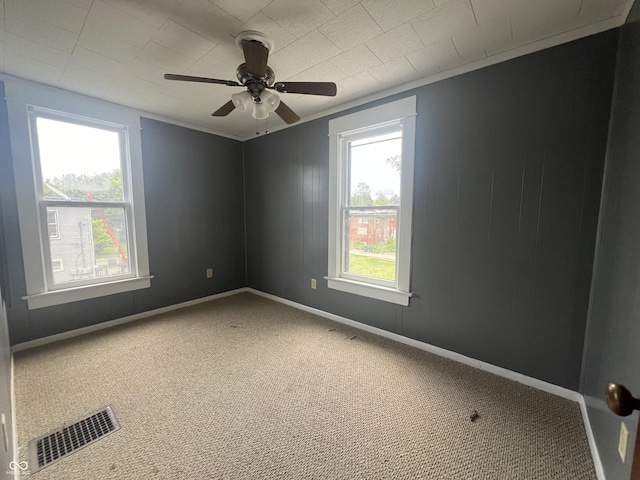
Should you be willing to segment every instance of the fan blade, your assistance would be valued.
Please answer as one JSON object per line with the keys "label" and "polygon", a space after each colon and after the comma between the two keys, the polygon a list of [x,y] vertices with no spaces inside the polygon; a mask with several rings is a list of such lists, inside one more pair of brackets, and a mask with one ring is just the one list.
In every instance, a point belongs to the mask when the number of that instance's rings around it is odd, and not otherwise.
{"label": "fan blade", "polygon": [[278,107],[274,112],[283,119],[287,124],[291,124],[295,123],[300,120],[300,117],[283,102],[281,100]]}
{"label": "fan blade", "polygon": [[229,80],[223,80],[204,77],[199,77],[167,73],[164,75],[164,79],[169,80],[187,81],[196,82],[217,84],[221,84],[229,86],[243,86],[237,82]]}
{"label": "fan blade", "polygon": [[235,108],[235,104],[231,100],[225,104],[213,113],[212,116],[225,116],[232,112]]}
{"label": "fan blade", "polygon": [[259,43],[247,40],[242,40],[242,47],[248,72],[253,75],[254,78],[264,78],[266,75],[269,50]]}
{"label": "fan blade", "polygon": [[337,92],[336,84],[332,82],[276,82],[272,88],[281,93],[288,93],[309,94],[314,95],[335,96]]}

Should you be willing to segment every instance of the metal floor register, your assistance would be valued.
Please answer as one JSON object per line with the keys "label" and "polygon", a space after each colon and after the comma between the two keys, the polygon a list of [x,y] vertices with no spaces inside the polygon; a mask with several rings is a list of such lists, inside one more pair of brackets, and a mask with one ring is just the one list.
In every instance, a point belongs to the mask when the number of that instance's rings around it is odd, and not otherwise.
{"label": "metal floor register", "polygon": [[64,457],[118,430],[120,426],[111,408],[109,406],[74,423],[30,441],[28,446],[31,470],[34,473]]}

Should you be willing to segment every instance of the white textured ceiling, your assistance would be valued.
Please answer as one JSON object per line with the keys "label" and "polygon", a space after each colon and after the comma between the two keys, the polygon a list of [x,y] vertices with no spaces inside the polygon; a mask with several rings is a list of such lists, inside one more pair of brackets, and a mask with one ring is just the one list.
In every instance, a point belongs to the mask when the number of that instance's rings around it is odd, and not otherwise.
{"label": "white textured ceiling", "polygon": [[[163,80],[164,72],[235,80],[235,69],[243,60],[242,54],[233,37],[243,30],[256,30],[267,34],[276,44],[269,61],[278,81],[335,81],[339,87],[337,97],[284,94],[280,97],[304,119],[381,92],[442,77],[622,25],[634,0],[235,0],[4,0],[0,20],[0,70],[5,73],[126,105],[184,124],[238,138],[255,136],[256,122],[249,113],[236,110],[224,118],[211,117],[211,113],[230,99],[230,95],[241,90],[237,87]],[[282,127],[283,122],[272,113],[267,126],[272,130]]]}

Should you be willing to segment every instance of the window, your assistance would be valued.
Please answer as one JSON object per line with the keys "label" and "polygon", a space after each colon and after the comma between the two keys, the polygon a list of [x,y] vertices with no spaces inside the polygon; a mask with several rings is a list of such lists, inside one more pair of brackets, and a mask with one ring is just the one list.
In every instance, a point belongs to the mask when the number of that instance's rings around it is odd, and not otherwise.
{"label": "window", "polygon": [[[130,242],[131,234],[129,221],[131,207],[125,158],[127,130],[121,126],[30,108],[31,144],[35,166],[37,194],[42,217],[47,218],[48,238],[42,238],[45,256],[58,258],[71,267],[67,270],[47,270],[47,287],[51,290],[105,282],[112,278],[129,278],[133,275]],[[59,228],[61,219],[65,227],[63,231]]]}
{"label": "window", "polygon": [[142,288],[150,287],[142,184],[139,118],[122,108],[42,86],[18,84],[6,82],[12,147],[27,290],[26,299],[30,308],[38,308]]}
{"label": "window", "polygon": [[330,144],[329,261],[328,287],[407,306],[410,294],[410,267],[415,127],[415,96],[329,121]]}
{"label": "window", "polygon": [[59,239],[60,237],[59,229],[58,224],[58,210],[48,210],[47,214],[48,234],[50,239]]}

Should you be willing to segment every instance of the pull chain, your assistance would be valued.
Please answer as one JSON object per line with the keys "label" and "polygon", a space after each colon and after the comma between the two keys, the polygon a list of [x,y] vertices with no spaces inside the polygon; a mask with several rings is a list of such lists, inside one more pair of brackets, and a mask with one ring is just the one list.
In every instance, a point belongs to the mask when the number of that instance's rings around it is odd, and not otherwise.
{"label": "pull chain", "polygon": [[[268,129],[268,115],[265,119],[264,124],[265,122],[265,128],[264,132],[267,136],[270,133]],[[256,120],[256,135],[260,135],[259,125],[259,121],[257,118]]]}

